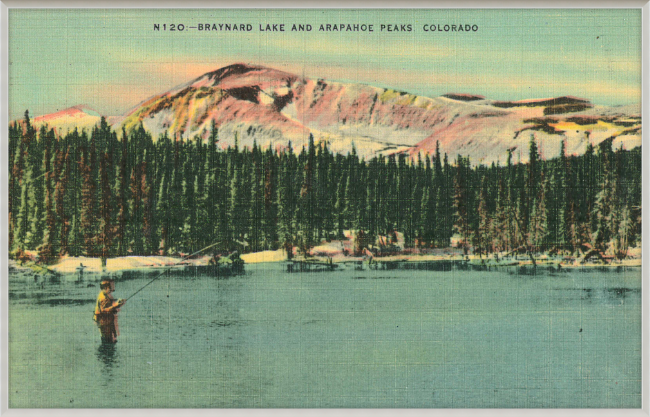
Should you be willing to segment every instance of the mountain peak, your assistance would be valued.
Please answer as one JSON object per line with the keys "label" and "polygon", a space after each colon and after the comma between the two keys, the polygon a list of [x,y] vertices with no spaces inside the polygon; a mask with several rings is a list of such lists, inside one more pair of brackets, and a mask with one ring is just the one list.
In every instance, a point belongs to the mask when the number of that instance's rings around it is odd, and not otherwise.
{"label": "mountain peak", "polygon": [[251,87],[256,86],[263,90],[268,86],[287,85],[298,79],[296,75],[279,70],[263,66],[244,63],[235,63],[207,73],[197,78],[191,82],[180,87],[180,89],[188,87],[198,88],[205,87],[217,87],[223,90],[227,90],[232,88]]}
{"label": "mountain peak", "polygon": [[39,126],[46,125],[50,128],[54,129],[57,133],[63,133],[74,128],[85,129],[90,129],[98,123],[101,119],[101,114],[86,105],[76,105],[53,113],[34,117],[33,122],[34,126]]}
{"label": "mountain peak", "polygon": [[35,117],[34,120],[36,122],[50,122],[58,119],[65,118],[82,118],[88,116],[100,118],[101,117],[99,113],[86,105],[77,105],[49,114]]}
{"label": "mountain peak", "polygon": [[201,77],[207,77],[214,80],[215,84],[228,77],[233,76],[241,75],[253,71],[266,69],[265,67],[259,66],[243,63],[235,63],[205,74]]}

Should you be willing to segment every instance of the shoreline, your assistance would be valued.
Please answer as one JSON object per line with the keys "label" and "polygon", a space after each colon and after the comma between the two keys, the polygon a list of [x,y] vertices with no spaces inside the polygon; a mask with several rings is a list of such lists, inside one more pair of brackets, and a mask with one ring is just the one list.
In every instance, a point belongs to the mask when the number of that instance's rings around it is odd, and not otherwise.
{"label": "shoreline", "polygon": [[[304,257],[296,256],[288,261],[283,250],[241,254],[241,259],[247,264],[269,263],[306,264],[317,266],[332,265],[332,269],[342,266],[353,266],[357,268],[381,269],[387,265],[401,264],[444,263],[460,264],[472,267],[535,267],[559,269],[641,267],[643,261],[639,258],[632,258],[606,263],[596,263],[592,262],[580,263],[576,261],[572,262],[541,256],[535,259],[535,264],[527,257],[499,258],[499,262],[493,257],[480,257],[476,255],[457,255],[401,254],[369,258],[340,255]],[[133,256],[109,258],[106,267],[102,268],[100,258],[66,256],[54,265],[44,265],[32,262],[22,265],[13,260],[9,261],[10,276],[13,271],[20,273],[45,274],[51,273],[63,276],[76,276],[81,274],[93,276],[104,275],[118,275],[140,271],[150,273],[162,272],[168,269],[181,271],[194,267],[207,267],[210,257],[206,256],[181,261],[182,258],[166,256]]]}

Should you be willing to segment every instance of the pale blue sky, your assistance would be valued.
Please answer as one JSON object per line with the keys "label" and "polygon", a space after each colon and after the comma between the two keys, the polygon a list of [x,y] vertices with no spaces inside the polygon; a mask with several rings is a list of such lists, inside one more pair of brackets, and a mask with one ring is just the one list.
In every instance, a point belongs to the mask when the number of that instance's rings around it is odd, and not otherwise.
{"label": "pale blue sky", "polygon": [[[436,96],[450,92],[473,93],[496,99],[521,99],[571,95],[587,98],[600,105],[639,104],[641,88],[641,9],[435,10],[199,10],[95,9],[12,9],[9,16],[9,85],[10,118],[20,117],[26,108],[36,116],[84,103],[106,115],[122,114],[146,98],[220,67],[237,62],[265,65],[308,76],[390,87],[422,95]],[[154,32],[153,23],[182,23],[187,27],[202,23],[251,23],[252,32]],[[320,23],[374,24],[373,33],[318,32]],[[424,32],[424,24],[476,24],[478,32]],[[412,32],[380,32],[380,24],[412,24]],[[259,25],[285,23],[285,33],[260,32]],[[292,23],[312,24],[313,32],[290,32]]]}

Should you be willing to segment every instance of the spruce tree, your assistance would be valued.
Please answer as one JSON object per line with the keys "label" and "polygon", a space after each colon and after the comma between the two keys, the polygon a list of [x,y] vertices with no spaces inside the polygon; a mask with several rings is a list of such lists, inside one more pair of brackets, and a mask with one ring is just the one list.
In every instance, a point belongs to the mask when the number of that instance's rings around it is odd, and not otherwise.
{"label": "spruce tree", "polygon": [[479,223],[478,228],[475,233],[474,241],[476,242],[475,247],[475,251],[481,256],[491,251],[490,247],[492,242],[491,229],[491,219],[488,211],[487,192],[488,194],[487,185],[487,178],[485,175],[481,181],[478,203],[478,211]]}
{"label": "spruce tree", "polygon": [[294,237],[294,218],[293,199],[291,186],[292,178],[287,153],[283,152],[280,157],[280,166],[279,183],[277,196],[278,202],[278,236],[280,244],[284,248],[287,258],[291,259],[293,255]]}
{"label": "spruce tree", "polygon": [[142,161],[140,171],[141,172],[140,179],[139,190],[141,199],[142,221],[141,231],[142,241],[142,251],[147,255],[154,253],[159,248],[159,243],[154,222],[152,189],[149,178],[148,171],[148,165],[146,161]]}
{"label": "spruce tree", "polygon": [[592,230],[591,234],[593,247],[603,252],[607,250],[612,236],[613,207],[614,195],[615,195],[614,184],[609,163],[610,154],[601,146],[599,153],[601,157],[601,161],[603,172],[600,190],[596,196],[595,202],[592,214]]}
{"label": "spruce tree", "polygon": [[54,145],[53,141],[56,140],[48,134],[44,139],[43,168],[44,190],[45,194],[43,224],[44,226],[42,243],[39,248],[39,257],[46,262],[51,262],[54,258],[57,249],[56,240],[56,222],[54,204],[54,190],[53,179],[55,175],[55,170],[52,166],[52,158],[50,154]]}
{"label": "spruce tree", "polygon": [[56,184],[54,193],[56,212],[56,217],[59,224],[58,231],[59,255],[65,255],[68,251],[68,237],[70,229],[70,224],[69,207],[66,211],[66,196],[68,193],[68,187],[70,172],[70,146],[67,146],[64,156],[63,151],[58,152],[57,162],[59,175],[57,175],[58,180]]}
{"label": "spruce tree", "polygon": [[633,229],[631,210],[629,206],[622,206],[619,213],[620,218],[617,229],[614,234],[614,243],[613,247],[615,256],[618,260],[622,260],[626,258],[631,241],[630,237]]}
{"label": "spruce tree", "polygon": [[98,213],[99,223],[97,241],[98,249],[98,253],[101,259],[102,268],[106,267],[108,257],[111,255],[112,241],[112,235],[111,210],[112,200],[110,183],[108,173],[110,163],[109,159],[108,152],[102,152],[99,157],[99,175],[100,197],[98,207]]}
{"label": "spruce tree", "polygon": [[540,178],[540,163],[538,149],[535,136],[531,135],[529,145],[529,161],[527,165],[527,170],[525,196],[521,199],[522,208],[520,215],[520,220],[527,233],[528,244],[535,239],[533,237],[536,233],[536,225],[534,221],[532,212],[535,211],[538,203],[538,191],[541,185]]}
{"label": "spruce tree", "polygon": [[246,212],[247,202],[244,200],[243,181],[241,177],[245,174],[241,166],[237,166],[233,168],[232,175],[230,182],[229,197],[228,220],[230,231],[229,237],[231,241],[229,245],[233,245],[235,241],[241,241],[245,238],[245,234],[247,230],[247,210]]}
{"label": "spruce tree", "polygon": [[344,231],[348,228],[346,221],[346,216],[348,211],[347,204],[347,191],[348,177],[342,174],[337,186],[336,193],[336,200],[334,208],[336,215],[337,234],[336,235],[337,239],[343,239],[344,235]]}
{"label": "spruce tree", "polygon": [[18,123],[11,123],[9,131],[10,151],[9,156],[10,160],[9,185],[8,213],[9,215],[9,249],[14,248],[14,236],[18,211],[20,204],[21,189],[24,167],[25,143],[22,126]]}
{"label": "spruce tree", "polygon": [[[300,249],[305,253],[313,246],[315,238],[314,210],[315,206],[314,190],[313,187],[315,164],[315,157],[314,140],[312,135],[310,135],[308,148],[303,162],[301,186],[297,205],[296,216]],[[359,218],[357,213],[356,221],[358,222]]]}
{"label": "spruce tree", "polygon": [[94,249],[96,232],[95,227],[95,185],[90,164],[89,152],[84,152],[82,149],[80,164],[79,168],[82,182],[81,187],[81,209],[79,223],[79,234],[82,240],[82,253],[87,256],[95,256]]}
{"label": "spruce tree", "polygon": [[276,170],[276,165],[275,156],[270,145],[266,152],[265,156],[263,176],[263,203],[262,226],[262,238],[265,249],[275,249],[276,243],[278,239],[277,230],[277,186],[278,178]]}
{"label": "spruce tree", "polygon": [[458,155],[457,162],[457,171],[454,186],[454,206],[456,214],[456,220],[455,225],[456,231],[459,235],[460,239],[459,244],[466,255],[468,253],[469,245],[469,241],[471,234],[469,218],[469,213],[470,207],[468,203],[468,195],[469,191],[467,181],[467,162],[462,156]]}
{"label": "spruce tree", "polygon": [[183,224],[183,207],[179,204],[181,201],[181,196],[183,189],[183,175],[181,163],[181,153],[183,149],[182,141],[176,141],[174,145],[174,150],[173,161],[169,185],[168,201],[169,207],[168,215],[166,219],[168,226],[167,228],[166,247],[171,254],[181,252],[181,232]]}
{"label": "spruce tree", "polygon": [[130,190],[128,202],[130,217],[128,232],[129,250],[134,255],[142,255],[144,249],[142,243],[141,229],[140,228],[142,222],[141,199],[140,177],[141,173],[141,166],[138,162],[131,170],[129,186]]}
{"label": "spruce tree", "polygon": [[31,165],[28,165],[24,171],[20,184],[20,203],[17,216],[14,239],[14,247],[24,250],[27,249],[27,241],[26,241],[29,228],[29,211],[28,196],[32,181],[32,172]]}
{"label": "spruce tree", "polygon": [[120,144],[119,164],[117,164],[117,172],[114,190],[116,209],[116,216],[114,237],[115,241],[115,251],[118,256],[123,256],[127,254],[128,245],[127,234],[127,224],[128,216],[127,195],[128,189],[127,185],[128,171],[127,165],[128,159],[128,136],[124,128],[122,130],[122,137]]}
{"label": "spruce tree", "polygon": [[262,176],[259,168],[256,164],[250,172],[251,194],[251,199],[248,208],[248,212],[249,226],[248,224],[249,247],[251,251],[260,251],[261,244],[263,233],[263,224],[262,219],[264,202]]}
{"label": "spruce tree", "polygon": [[493,241],[493,247],[497,253],[508,249],[508,203],[506,197],[506,192],[503,175],[500,175],[498,181],[497,196],[494,215],[493,213],[491,224],[491,233]]}
{"label": "spruce tree", "polygon": [[420,214],[419,219],[419,224],[417,236],[418,236],[419,246],[424,247],[429,246],[430,242],[430,226],[432,223],[432,219],[429,215],[430,195],[434,191],[429,189],[429,187],[424,187],[421,191],[417,190],[414,194],[417,196],[418,192],[421,196],[419,211]]}
{"label": "spruce tree", "polygon": [[534,198],[535,205],[531,214],[531,218],[530,222],[532,230],[530,234],[530,240],[529,245],[536,249],[537,252],[543,251],[547,247],[549,233],[548,226],[548,214],[546,204],[547,200],[546,196],[549,188],[548,183],[544,178],[545,176],[543,172],[540,177],[541,185],[535,199]]}
{"label": "spruce tree", "polygon": [[46,125],[43,125],[39,131],[38,140],[33,141],[29,151],[29,156],[32,166],[32,183],[28,193],[29,205],[29,228],[26,239],[27,246],[31,249],[36,249],[41,244],[43,237],[45,224],[44,221],[44,208],[45,180],[46,168],[49,169],[50,159],[48,138]]}

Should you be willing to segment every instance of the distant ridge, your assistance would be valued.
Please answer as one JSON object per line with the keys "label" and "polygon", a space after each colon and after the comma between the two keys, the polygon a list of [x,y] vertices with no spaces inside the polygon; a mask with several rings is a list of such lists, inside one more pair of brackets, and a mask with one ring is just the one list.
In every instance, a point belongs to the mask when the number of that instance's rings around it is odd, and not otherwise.
{"label": "distant ridge", "polygon": [[477,95],[458,93],[447,93],[449,94],[445,94],[441,97],[444,97],[455,100],[462,101],[472,101],[483,100],[486,98],[485,97],[481,95]]}

